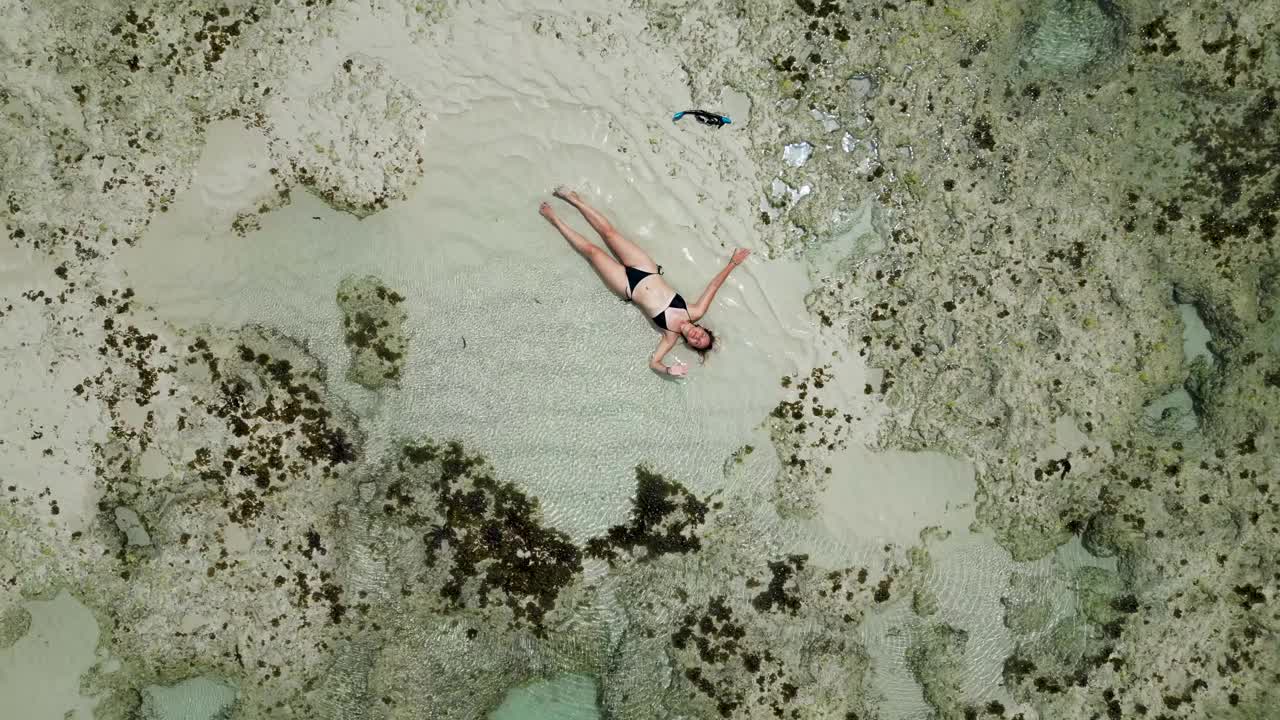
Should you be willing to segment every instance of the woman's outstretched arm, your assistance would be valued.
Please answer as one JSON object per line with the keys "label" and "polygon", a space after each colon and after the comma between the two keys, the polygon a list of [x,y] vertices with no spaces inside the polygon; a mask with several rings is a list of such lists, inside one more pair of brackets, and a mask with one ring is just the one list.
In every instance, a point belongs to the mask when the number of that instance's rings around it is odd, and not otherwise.
{"label": "woman's outstretched arm", "polygon": [[682,376],[687,368],[682,364],[678,364],[669,368],[662,363],[663,358],[675,345],[679,336],[675,333],[663,332],[657,347],[649,362],[649,367],[660,374]]}
{"label": "woman's outstretched arm", "polygon": [[693,305],[689,308],[690,316],[695,322],[705,315],[718,290],[735,267],[741,264],[750,253],[749,250],[739,248],[735,250],[732,257],[725,267],[713,278]]}

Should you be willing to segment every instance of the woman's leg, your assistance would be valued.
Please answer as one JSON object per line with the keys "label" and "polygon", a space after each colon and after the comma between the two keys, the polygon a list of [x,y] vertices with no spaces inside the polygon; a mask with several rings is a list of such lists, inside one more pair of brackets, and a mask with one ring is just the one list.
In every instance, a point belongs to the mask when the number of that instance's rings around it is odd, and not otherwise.
{"label": "woman's leg", "polygon": [[626,299],[628,287],[625,268],[602,249],[588,241],[579,233],[567,225],[555,215],[549,203],[543,202],[538,210],[561,234],[581,256],[588,260],[606,286],[617,295]]}
{"label": "woman's leg", "polygon": [[650,256],[636,244],[622,236],[601,213],[584,202],[576,192],[562,186],[553,193],[573,205],[599,234],[622,264],[650,272],[656,272],[658,268]]}

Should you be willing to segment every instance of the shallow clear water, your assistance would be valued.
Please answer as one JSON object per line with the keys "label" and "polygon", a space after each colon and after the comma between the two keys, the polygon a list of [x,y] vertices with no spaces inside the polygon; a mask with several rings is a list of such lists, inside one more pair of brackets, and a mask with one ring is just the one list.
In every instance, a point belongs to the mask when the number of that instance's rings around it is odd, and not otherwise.
{"label": "shallow clear water", "polygon": [[[691,19],[694,8],[652,7],[603,12],[586,2],[497,2],[469,6],[420,3],[341,6],[299,28],[286,63],[267,52],[293,32],[199,31],[201,53],[246,32],[236,76],[152,91],[156,115],[118,138],[61,71],[30,70],[21,101],[89,164],[44,189],[69,193],[60,211],[92,204],[112,250],[98,254],[79,234],[50,252],[19,244],[0,249],[3,330],[5,504],[0,511],[0,706],[32,720],[247,720],[305,715],[325,719],[601,720],[762,716],[782,697],[802,717],[951,718],[940,696],[1040,717],[1006,676],[1017,653],[1095,654],[1111,613],[1134,613],[1133,563],[1115,558],[1096,487],[1044,512],[1059,545],[1040,560],[1020,563],[978,507],[1004,471],[1026,460],[1018,433],[976,446],[974,462],[936,452],[930,413],[970,421],[959,395],[1006,393],[999,381],[973,373],[955,397],[889,392],[895,379],[868,365],[864,298],[899,281],[901,267],[859,275],[907,238],[891,230],[897,201],[878,185],[883,161],[959,153],[930,134],[885,142],[863,105],[882,92],[908,94],[916,66],[846,69],[831,103],[803,108],[790,96],[798,79],[744,54],[743,88],[706,84],[666,42],[738,53],[740,26]],[[664,278],[692,302],[738,246],[755,253],[721,287],[706,317],[719,346],[704,365],[683,345],[666,357],[693,366],[687,381],[657,378],[646,364],[659,337],[636,308],[620,302],[537,212],[544,199],[589,241],[603,243],[575,210],[550,192],[568,184],[664,267]],[[1104,76],[1124,55],[1130,17],[1111,1],[1047,0],[1002,15],[1001,44],[953,42],[1008,61],[1010,103]],[[1222,363],[1198,306],[1179,301],[1151,355],[1183,345],[1157,390],[1130,403],[1142,430],[1188,437],[1201,423],[1193,381]],[[1065,487],[1108,455],[1087,417],[1004,397],[1009,416],[1034,417],[1036,481]],[[384,327],[347,309],[343,289],[364,278],[395,295],[406,351],[375,356],[397,368],[377,387],[347,370],[370,343],[351,328]],[[958,353],[965,340],[946,319],[901,332],[929,335],[914,357]],[[404,443],[460,441],[492,474],[453,466]],[[670,120],[669,111],[717,103],[736,120],[720,130]],[[44,50],[16,53],[17,21],[3,30],[0,73],[17,73]],[[949,7],[923,25],[941,37],[974,20]],[[646,513],[674,497],[661,523],[685,511],[698,519],[670,534]],[[189,123],[178,100],[208,95],[222,108]],[[111,166],[141,141],[158,143],[119,180]],[[1010,135],[1047,120],[1010,104]],[[920,244],[920,263],[950,253],[943,233]],[[680,490],[643,495],[641,466]],[[305,444],[320,425],[346,433],[319,451]],[[964,142],[995,145],[989,118],[966,132]],[[130,204],[97,197],[114,183],[135,185]],[[870,312],[882,328],[904,324],[887,301]],[[912,289],[939,306],[957,287]],[[1052,327],[1044,357],[1072,349]],[[888,451],[886,417],[908,428]],[[798,2],[816,29],[828,7]],[[964,214],[944,198],[935,205],[958,226]],[[171,189],[150,191],[156,174],[177,173]],[[1009,293],[995,276],[964,281]],[[201,22],[218,24],[234,10],[213,8]],[[145,83],[111,71],[112,88]],[[1106,313],[1129,290],[1117,279]],[[357,201],[386,191],[375,213]],[[982,356],[1006,352],[1003,335]],[[807,125],[781,127],[793,110]]]}
{"label": "shallow clear water", "polygon": [[[234,215],[271,190],[262,134],[228,120],[212,124],[192,184],[118,261],[125,281],[158,319],[177,327],[266,325],[298,340],[330,369],[348,362],[333,291],[347,275],[373,274],[405,297],[411,343],[402,380],[392,392],[372,392],[331,371],[329,385],[353,410],[367,435],[370,463],[402,437],[453,437],[483,451],[501,475],[538,500],[547,523],[580,542],[622,521],[629,510],[636,464],[650,464],[699,495],[765,489],[779,472],[778,461],[765,449],[726,488],[725,461],[741,446],[771,447],[760,423],[780,399],[779,377],[801,373],[840,346],[821,335],[803,305],[809,270],[806,261],[758,258],[742,268],[719,294],[713,320],[725,348],[687,384],[656,381],[643,363],[655,340],[642,317],[601,289],[588,268],[534,212],[556,182],[570,181],[663,264],[667,279],[692,298],[734,244],[751,245],[741,212],[725,215],[716,200],[695,201],[694,194],[718,184],[699,161],[682,164],[675,183],[645,155],[619,161],[618,147],[644,145],[649,131],[623,116],[572,101],[575,87],[559,87],[537,71],[525,78],[418,74],[430,96],[450,98],[427,126],[425,175],[404,201],[362,220],[334,210],[308,192],[294,192],[289,204],[260,216],[260,226],[242,235],[232,230]],[[834,565],[875,557],[884,543],[912,545],[923,527],[942,524],[967,535],[973,486],[965,464],[907,453],[881,457],[860,448],[835,458],[826,510],[814,523],[766,519],[801,548]],[[945,612],[967,622],[999,626],[993,603],[1010,566],[988,539],[960,540],[960,560],[939,559],[936,580]],[[902,605],[871,617],[859,633],[871,652],[877,684],[904,717],[924,714],[925,706],[901,659],[910,630],[909,609]],[[596,679],[572,674],[511,688],[490,719],[598,718]],[[190,720],[219,717],[234,705],[235,687],[203,676],[142,688],[142,712],[151,720]],[[839,374],[842,407],[869,420],[855,427],[865,441],[875,409],[861,394],[864,369],[847,357]],[[994,680],[1001,641],[981,635],[973,643],[974,689]],[[43,692],[27,716],[53,720],[70,707]],[[595,631],[618,632],[621,609],[606,599]],[[71,688],[85,664],[43,669]],[[665,140],[695,155],[703,138],[677,133]],[[602,81],[580,66],[555,78],[561,84],[578,72],[578,88]],[[560,206],[575,228],[591,232],[570,208]],[[92,650],[91,634],[82,634],[76,653]],[[53,660],[70,664],[73,650],[67,645]],[[587,565],[589,577],[606,572],[599,563]]]}

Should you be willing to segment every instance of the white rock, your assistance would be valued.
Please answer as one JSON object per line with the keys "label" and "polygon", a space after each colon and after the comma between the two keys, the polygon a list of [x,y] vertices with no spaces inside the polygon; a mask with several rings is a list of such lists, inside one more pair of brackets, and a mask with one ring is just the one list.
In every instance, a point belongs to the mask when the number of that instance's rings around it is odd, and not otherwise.
{"label": "white rock", "polygon": [[789,196],[796,191],[779,178],[775,178],[772,182],[770,193],[770,197],[775,200],[781,200]]}
{"label": "white rock", "polygon": [[810,113],[812,117],[820,123],[826,132],[833,132],[839,129],[840,125],[838,119],[835,115],[816,108],[812,108]]}
{"label": "white rock", "polygon": [[848,85],[849,90],[855,101],[861,102],[874,97],[876,88],[875,83],[870,76],[855,76],[849,80]]}
{"label": "white rock", "polygon": [[801,167],[806,163],[812,154],[813,150],[813,146],[807,142],[803,141],[786,145],[784,149],[783,158],[786,163],[794,167]]}

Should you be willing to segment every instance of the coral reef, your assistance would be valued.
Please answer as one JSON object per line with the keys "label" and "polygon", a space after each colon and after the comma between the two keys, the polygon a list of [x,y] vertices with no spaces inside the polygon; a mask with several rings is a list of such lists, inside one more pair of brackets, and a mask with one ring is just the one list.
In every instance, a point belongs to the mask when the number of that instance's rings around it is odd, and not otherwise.
{"label": "coral reef", "polygon": [[421,173],[427,112],[417,94],[397,79],[379,59],[358,55],[346,58],[334,72],[329,87],[302,98],[284,95],[269,110],[278,121],[272,128],[272,149],[282,170],[281,179],[308,187],[333,207],[363,217],[386,207],[391,200],[400,199]]}
{"label": "coral reef", "polygon": [[457,442],[442,446],[427,442],[403,446],[393,466],[376,471],[372,502],[387,518],[371,536],[378,539],[378,543],[394,550],[388,561],[388,570],[399,582],[399,595],[427,592],[439,595],[442,610],[502,608],[505,620],[497,625],[531,629],[539,637],[561,591],[577,581],[582,570],[581,551],[562,533],[539,524],[536,502],[510,483],[496,480],[479,456],[468,456]]}
{"label": "coral reef", "polygon": [[610,717],[637,719],[664,716],[759,718],[778,717],[814,718],[835,716],[876,717],[868,678],[869,660],[852,632],[871,608],[890,599],[887,590],[903,573],[902,557],[885,556],[882,566],[829,569],[817,566],[805,555],[783,555],[762,559],[748,549],[747,537],[759,537],[758,529],[722,514],[703,537],[703,548],[694,559],[675,554],[638,565],[621,580],[620,592],[632,599],[626,606],[627,631],[606,664],[601,703]]}
{"label": "coral reef", "polygon": [[[361,218],[405,196],[424,163],[425,102],[381,59],[343,52],[332,69],[297,67],[299,49],[335,38],[342,9],[323,2],[217,3],[152,0],[130,4],[12,3],[2,8],[0,137],[20,151],[0,155],[7,272],[17,284],[0,305],[12,413],[0,452],[11,466],[0,490],[0,648],[17,641],[31,623],[18,601],[69,588],[97,613],[113,668],[100,664],[86,678],[103,718],[136,717],[167,688],[201,676],[237,686],[233,717],[481,717],[511,685],[569,670],[600,677],[602,704],[612,717],[876,717],[867,655],[854,631],[871,609],[907,597],[925,629],[906,650],[911,670],[942,717],[1005,716],[1001,705],[967,706],[958,678],[969,631],[949,624],[925,578],[925,557],[888,548],[871,562],[830,568],[791,546],[783,521],[813,514],[830,455],[848,441],[850,417],[827,393],[828,365],[783,381],[783,399],[766,423],[784,467],[767,496],[701,497],[651,470],[638,468],[635,504],[626,520],[580,545],[555,528],[518,484],[447,439],[401,439],[390,457],[369,459],[358,419],[330,393],[328,370],[300,343],[270,328],[172,327],[156,319],[111,263],[189,183],[209,123],[230,120],[261,129],[277,191],[260,216],[300,187]],[[865,394],[884,403],[881,446],[950,452],[977,467],[979,519],[1019,561],[1044,557],[1072,536],[1117,569],[1085,568],[1055,580],[1076,610],[1059,618],[1014,576],[1002,619],[1017,645],[1004,664],[1004,688],[1043,717],[1260,718],[1280,704],[1277,594],[1280,487],[1274,480],[1280,421],[1279,143],[1275,133],[1280,52],[1267,39],[1280,20],[1275,4],[1045,0],[1023,5],[764,0],[735,4],[639,0],[647,39],[679,58],[695,101],[743,96],[752,113],[732,128],[758,168],[759,234],[773,256],[809,256],[817,289],[807,299],[816,326],[879,371]],[[400,297],[375,278],[350,277],[338,290],[355,381],[372,388],[401,378],[407,341]],[[1211,336],[1206,357],[1186,354],[1182,305],[1191,305]],[[405,9],[415,24],[446,17],[439,4]],[[234,223],[246,233],[259,217],[245,211]],[[87,495],[58,480],[83,476]]]}
{"label": "coral reef", "polygon": [[[342,635],[352,600],[341,583],[336,548],[340,535],[325,518],[348,492],[341,478],[357,458],[362,439],[351,417],[330,403],[320,367],[294,343],[259,327],[232,333],[197,331],[180,340],[168,337],[161,349],[174,346],[164,380],[170,391],[149,399],[152,416],[167,419],[134,427],[121,415],[115,436],[99,447],[101,540],[112,552],[112,562],[96,564],[84,581],[93,588],[94,605],[114,619],[109,641],[112,654],[128,659],[142,682],[170,683],[198,674],[245,679],[239,705],[244,713],[263,712],[319,676],[327,663],[326,632]],[[147,527],[151,543],[141,546],[117,524],[122,506],[130,509]],[[116,397],[126,392],[124,377],[90,383],[86,393]],[[299,698],[291,701],[300,712],[309,706]]]}
{"label": "coral reef", "polygon": [[[1275,350],[1277,186],[1274,133],[1277,52],[1262,40],[1279,19],[1274,8],[1240,2],[1214,6],[1051,0],[1023,6],[756,2],[739,18],[686,4],[678,25],[653,7],[653,32],[685,52],[695,96],[712,97],[725,85],[754,97],[750,136],[762,171],[761,195],[775,182],[806,192],[762,218],[761,231],[776,253],[844,251],[847,262],[817,270],[819,288],[809,301],[816,318],[842,332],[885,380],[874,391],[892,412],[879,438],[885,447],[940,450],[972,460],[978,469],[980,519],[1018,559],[1037,559],[1079,532],[1090,551],[1119,560],[1124,594],[1085,595],[1092,631],[1049,633],[1065,646],[1055,671],[1010,687],[1047,717],[1194,716],[1255,717],[1274,704],[1274,567],[1277,502],[1268,450],[1278,441]],[[1184,357],[1177,303],[1191,303],[1211,334],[1212,363]],[[1183,389],[1190,396],[1191,423],[1149,423],[1147,411],[1169,392]],[[783,144],[811,143],[813,154],[799,168],[783,158]],[[872,241],[848,236],[865,205],[872,204]],[[1038,624],[1036,608],[1012,606],[1007,620],[1018,629]],[[740,34],[732,53],[717,47],[726,35],[703,30],[725,22]],[[877,147],[874,159],[853,150]]]}

